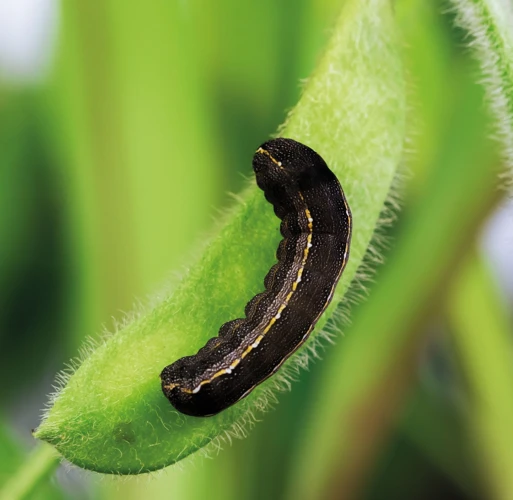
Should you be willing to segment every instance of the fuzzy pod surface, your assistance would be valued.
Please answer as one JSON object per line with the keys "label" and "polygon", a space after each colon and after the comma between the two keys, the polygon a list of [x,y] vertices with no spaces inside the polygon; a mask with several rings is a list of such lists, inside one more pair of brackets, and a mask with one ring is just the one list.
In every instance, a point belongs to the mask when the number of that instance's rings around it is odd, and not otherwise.
{"label": "fuzzy pod surface", "polygon": [[[118,474],[135,474],[159,469],[181,460],[226,433],[235,432],[250,421],[255,413],[265,408],[270,395],[298,363],[301,353],[292,357],[277,375],[260,385],[245,399],[213,417],[196,419],[177,412],[162,394],[159,375],[165,366],[181,357],[193,354],[218,332],[219,327],[227,321],[242,316],[246,302],[263,289],[263,278],[275,261],[275,253],[279,238],[279,220],[254,183],[242,194],[242,201],[171,295],[151,310],[130,322],[87,357],[55,398],[35,436],[54,445],[65,458],[78,466],[100,472]],[[326,51],[280,135],[293,138],[310,146],[322,156],[341,182],[352,210],[354,225],[350,260],[329,307],[317,324],[309,342],[314,340],[343,297],[367,250],[401,159],[405,125],[405,91],[400,56],[400,45],[389,0],[346,0]],[[255,148],[264,139],[257,138]]]}

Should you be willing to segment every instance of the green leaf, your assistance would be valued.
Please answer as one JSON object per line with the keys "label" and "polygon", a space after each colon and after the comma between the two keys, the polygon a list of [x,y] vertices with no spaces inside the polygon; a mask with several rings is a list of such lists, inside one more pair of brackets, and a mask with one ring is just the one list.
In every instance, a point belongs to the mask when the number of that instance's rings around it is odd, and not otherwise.
{"label": "green leaf", "polygon": [[[49,136],[65,181],[66,195],[66,232],[78,271],[73,282],[78,304],[76,324],[69,335],[81,340],[100,324],[132,306],[135,294],[146,294],[161,282],[164,268],[183,263],[197,233],[206,228],[212,217],[206,209],[215,204],[220,182],[218,162],[206,94],[207,85],[202,78],[192,24],[180,2],[165,2],[161,4],[133,3],[128,9],[124,1],[93,2],[82,0],[63,4],[61,39],[55,72],[46,94],[47,120],[52,125]],[[192,205],[193,194],[203,202]]]}
{"label": "green leaf", "polygon": [[513,373],[511,331],[509,312],[504,301],[483,260],[478,257],[477,253],[473,251],[466,259],[458,280],[451,290],[449,315],[453,328],[453,338],[469,390],[470,404],[469,414],[470,418],[469,433],[473,438],[470,443],[476,447],[485,482],[492,492],[491,498],[509,499],[513,490],[513,478],[511,471],[513,467],[513,438],[511,432],[511,423],[513,419]]}
{"label": "green leaf", "polygon": [[[228,320],[242,316],[245,303],[263,288],[262,279],[273,262],[278,239],[278,222],[260,191],[252,184],[242,196],[241,202],[172,295],[150,311],[136,318],[92,352],[54,400],[53,406],[35,436],[51,443],[70,461],[80,466],[101,472],[132,474],[158,469],[178,461],[226,433],[237,433],[253,419],[254,412],[266,407],[270,393],[276,389],[278,376],[265,382],[240,403],[213,417],[200,419],[182,415],[175,411],[161,393],[159,375],[163,367],[181,357],[196,352]],[[392,9],[388,0],[353,0],[345,3],[327,50],[281,134],[309,144],[323,156],[342,182],[353,213],[354,229],[350,260],[333,302],[320,322],[317,332],[341,300],[363,259],[390,188],[401,156],[404,131],[405,92]],[[280,373],[296,366],[301,357],[295,356]]]}

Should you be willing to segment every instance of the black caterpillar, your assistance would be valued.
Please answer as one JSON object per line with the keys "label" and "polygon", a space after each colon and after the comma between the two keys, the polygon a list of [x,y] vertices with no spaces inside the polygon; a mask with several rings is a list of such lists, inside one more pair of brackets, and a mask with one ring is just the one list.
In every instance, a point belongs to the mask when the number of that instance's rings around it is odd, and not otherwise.
{"label": "black caterpillar", "polygon": [[161,374],[162,390],[173,406],[182,413],[194,416],[209,416],[217,414],[246,396],[259,384],[269,377],[305,342],[319,318],[331,300],[334,290],[348,259],[351,236],[351,213],[340,184],[323,159],[312,149],[291,139],[279,138],[263,143],[254,154],[253,165],[257,184],[264,192],[265,197],[274,207],[275,214],[282,220],[280,229],[283,237],[276,252],[278,261],[264,279],[265,291],[255,296],[245,307],[246,318],[229,321],[222,326],[217,337],[212,338],[196,355],[184,357],[164,368]]}

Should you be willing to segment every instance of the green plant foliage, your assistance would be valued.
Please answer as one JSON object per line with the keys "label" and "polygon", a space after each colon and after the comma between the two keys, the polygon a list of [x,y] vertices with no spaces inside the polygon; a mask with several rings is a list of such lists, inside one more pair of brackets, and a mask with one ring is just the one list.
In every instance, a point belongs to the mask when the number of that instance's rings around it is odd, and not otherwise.
{"label": "green plant foliage", "polygon": [[[498,267],[507,284],[506,267],[484,265],[491,253],[480,256],[481,229],[501,198],[496,179],[513,164],[513,13],[510,0],[264,0],[258,2],[181,0],[136,2],[79,0],[62,3],[54,66],[38,86],[7,85],[1,80],[8,29],[0,35],[0,345],[4,383],[0,391],[0,500],[38,500],[58,498],[233,500],[342,498],[346,500],[420,499],[505,500],[512,498],[513,445],[509,427],[513,418],[511,297],[497,286],[493,275]],[[331,305],[307,345],[275,375],[237,405],[212,418],[197,419],[178,414],[160,392],[161,368],[183,356],[193,354],[228,320],[242,316],[247,301],[263,289],[263,277],[274,262],[280,224],[252,178],[251,159],[256,147],[277,131],[316,148],[341,180],[355,219],[350,261]],[[57,376],[58,393],[40,416],[56,370],[71,363],[72,368]],[[132,304],[153,292],[147,308]],[[104,323],[111,332],[94,343]],[[0,24],[14,13],[0,8]],[[138,475],[170,465],[162,474]],[[503,250],[512,240],[506,224]],[[80,362],[67,362],[72,352],[79,352]],[[23,42],[34,30],[25,28]]]}
{"label": "green plant foliage", "polygon": [[[451,0],[457,14],[457,22],[468,34],[471,39],[471,46],[475,55],[479,62],[484,76],[483,83],[487,91],[489,104],[495,116],[495,128],[502,145],[503,151],[509,167],[513,167],[513,33],[511,28],[513,24],[513,8],[510,2],[489,0]],[[509,182],[513,182],[510,171]]]}
{"label": "green plant foliage", "polygon": [[[407,387],[411,372],[406,362],[394,366],[394,360],[413,357],[421,340],[418,324],[429,313],[425,305],[438,301],[448,277],[456,269],[455,264],[465,249],[468,239],[474,236],[476,229],[475,221],[485,217],[495,198],[494,182],[497,174],[491,167],[496,159],[483,130],[486,118],[469,122],[467,113],[475,113],[475,108],[482,99],[481,88],[469,81],[460,86],[460,102],[456,105],[452,124],[460,138],[456,142],[453,137],[445,143],[443,153],[417,202],[406,216],[394,246],[394,250],[372,291],[372,298],[356,311],[353,322],[342,347],[326,360],[316,391],[316,403],[309,419],[310,425],[304,436],[303,452],[296,455],[297,468],[290,498],[312,498],[320,491],[329,490],[334,484],[349,497],[354,496],[354,472],[350,464],[364,453],[359,448],[363,442],[368,449],[379,440],[381,424],[395,404],[395,392],[403,383]],[[363,429],[353,422],[357,415],[369,421]],[[470,144],[467,148],[459,148],[460,143]],[[391,292],[395,298],[392,304],[389,299]],[[415,231],[414,227],[423,227],[422,232]],[[403,309],[408,303],[408,315]],[[468,164],[474,165],[469,172]],[[336,392],[337,398],[329,397]]]}
{"label": "green plant foliage", "polygon": [[27,458],[18,443],[15,442],[9,434],[8,427],[1,421],[0,426],[0,500],[14,500],[20,498],[29,498],[33,500],[57,500],[63,498],[62,493],[56,488],[48,483],[47,479],[57,466],[56,451],[48,445],[41,446]]}
{"label": "green plant foliage", "polygon": [[[510,431],[510,424],[513,418],[513,401],[511,397],[511,388],[513,384],[513,371],[511,347],[510,326],[508,312],[486,265],[476,254],[470,254],[465,261],[458,279],[451,290],[450,301],[450,317],[454,340],[470,393],[471,416],[468,426],[469,433],[472,437],[470,445],[476,449],[479,457],[479,465],[483,468],[486,486],[493,498],[507,500],[513,490],[513,480],[510,472],[513,465],[513,438]],[[473,311],[472,317],[467,313]]]}

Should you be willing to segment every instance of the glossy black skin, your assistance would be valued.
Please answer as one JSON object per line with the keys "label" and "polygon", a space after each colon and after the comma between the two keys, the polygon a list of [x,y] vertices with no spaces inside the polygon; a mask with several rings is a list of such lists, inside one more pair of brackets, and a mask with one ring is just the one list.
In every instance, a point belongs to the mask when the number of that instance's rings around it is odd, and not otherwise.
{"label": "glossy black skin", "polygon": [[[277,252],[278,263],[271,268],[264,281],[266,290],[248,302],[245,310],[246,318],[234,320],[222,325],[218,337],[213,338],[195,355],[182,358],[165,368],[161,374],[163,392],[175,408],[183,413],[194,416],[208,416],[216,414],[232,405],[247,395],[254,387],[273,374],[290,355],[304,342],[330,301],[335,286],[347,261],[351,234],[351,214],[338,180],[318,154],[306,146],[290,139],[279,138],[264,143],[254,156],[253,163],[257,183],[268,201],[273,204],[275,213],[282,221],[280,229],[283,237]],[[214,374],[229,367],[262,332],[277,312],[276,297],[290,289],[297,276],[309,234],[311,234],[311,244],[300,282],[281,315],[264,336],[257,347],[251,350],[230,373],[211,379]],[[204,380],[211,380],[195,394],[189,393]],[[313,220],[313,228],[309,229],[305,211],[307,207]],[[262,153],[261,148],[272,156]]]}

